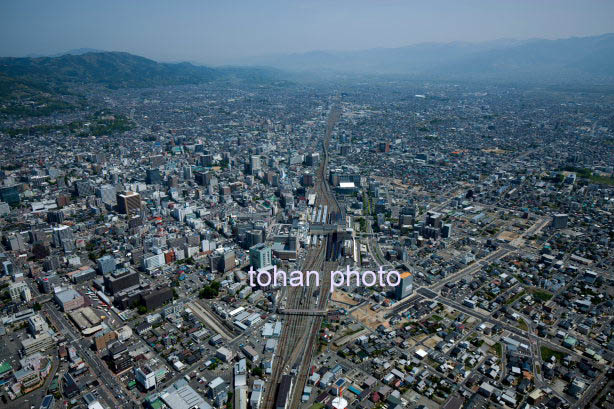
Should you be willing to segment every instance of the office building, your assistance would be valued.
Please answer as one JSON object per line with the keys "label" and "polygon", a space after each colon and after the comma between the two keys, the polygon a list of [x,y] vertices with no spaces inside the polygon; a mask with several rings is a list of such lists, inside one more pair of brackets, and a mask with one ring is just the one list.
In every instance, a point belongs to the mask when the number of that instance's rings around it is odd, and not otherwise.
{"label": "office building", "polygon": [[451,235],[452,229],[452,225],[450,224],[444,224],[441,231],[441,237],[444,238],[449,238]]}
{"label": "office building", "polygon": [[118,208],[118,212],[121,214],[128,214],[140,211],[141,207],[141,198],[139,194],[134,192],[125,192],[119,193],[116,196]]}
{"label": "office building", "polygon": [[112,206],[116,205],[117,201],[116,196],[116,189],[113,185],[107,184],[96,188],[96,196],[100,198],[104,204]]}
{"label": "office building", "polygon": [[142,366],[144,367],[139,367],[134,370],[135,379],[143,388],[143,389],[147,391],[156,388],[156,379],[155,372],[148,366]]}
{"label": "office building", "polygon": [[46,350],[55,345],[55,342],[49,333],[45,332],[32,338],[28,338],[21,341],[23,352],[25,356],[33,354],[37,352],[42,352]]}
{"label": "office building", "polygon": [[413,275],[409,272],[405,272],[400,274],[400,282],[395,288],[395,297],[397,300],[401,300],[412,294],[413,288]]}
{"label": "office building", "polygon": [[113,295],[121,291],[139,284],[139,276],[136,271],[124,270],[118,270],[104,277],[104,284],[106,289]]}
{"label": "office building", "polygon": [[261,169],[261,157],[258,155],[252,155],[250,158],[249,166],[250,174],[253,175],[258,173]]}
{"label": "office building", "polygon": [[162,182],[162,177],[160,172],[159,169],[147,169],[146,172],[146,183],[151,185],[154,184],[161,184]]}
{"label": "office building", "polygon": [[217,406],[221,406],[226,400],[229,386],[222,378],[218,377],[210,382],[208,386],[209,391],[209,395],[214,401]]}
{"label": "office building", "polygon": [[255,230],[250,230],[246,231],[245,236],[245,244],[247,248],[254,246],[263,242],[263,231],[258,229],[253,229]]}
{"label": "office building", "polygon": [[14,251],[26,251],[26,243],[22,235],[18,232],[16,233],[10,234],[4,237],[4,241],[9,250]]}
{"label": "office building", "polygon": [[120,342],[116,342],[109,347],[109,359],[111,363],[111,367],[116,373],[124,371],[132,367],[132,363],[133,361],[128,352],[126,345]]}
{"label": "office building", "polygon": [[34,336],[47,332],[49,328],[47,322],[38,314],[35,315],[28,318],[28,328],[31,334]]}
{"label": "office building", "polygon": [[65,219],[65,215],[63,211],[59,210],[57,211],[49,211],[47,214],[47,221],[51,224],[59,224],[63,223]]}
{"label": "office building", "polygon": [[555,229],[563,229],[567,227],[568,219],[568,214],[558,213],[560,214],[555,214],[553,217],[552,223],[552,227]]}
{"label": "office building", "polygon": [[105,350],[109,344],[113,341],[118,340],[118,332],[109,329],[105,329],[98,332],[94,337],[94,344],[97,351]]}
{"label": "office building", "polygon": [[75,241],[73,232],[70,226],[65,225],[61,225],[61,226],[53,228],[52,237],[54,247],[63,249],[67,253],[71,252],[75,250]]}
{"label": "office building", "polygon": [[168,287],[153,291],[148,294],[141,296],[142,302],[148,311],[152,311],[161,307],[165,304],[171,302],[173,298],[173,293],[172,288]]}
{"label": "office building", "polygon": [[10,261],[7,260],[2,262],[2,275],[12,275],[13,271],[14,271],[14,267],[11,261]]}
{"label": "office building", "polygon": [[97,260],[97,269],[100,274],[105,275],[109,274],[115,271],[116,267],[116,261],[113,257],[109,255],[105,255]]}
{"label": "office building", "polygon": [[12,206],[20,203],[20,194],[19,190],[20,190],[18,185],[14,185],[10,186],[0,187],[0,201],[4,202]]}
{"label": "office building", "polygon": [[14,283],[9,286],[9,293],[12,301],[16,303],[22,300],[26,302],[31,301],[31,293],[29,288],[25,281]]}
{"label": "office building", "polygon": [[250,256],[250,264],[256,269],[266,268],[272,266],[272,251],[271,247],[264,244],[265,243],[260,243],[249,248]]}
{"label": "office building", "polygon": [[70,276],[71,280],[74,284],[79,284],[94,279],[96,276],[96,271],[88,266],[84,266],[79,269],[67,274]]}

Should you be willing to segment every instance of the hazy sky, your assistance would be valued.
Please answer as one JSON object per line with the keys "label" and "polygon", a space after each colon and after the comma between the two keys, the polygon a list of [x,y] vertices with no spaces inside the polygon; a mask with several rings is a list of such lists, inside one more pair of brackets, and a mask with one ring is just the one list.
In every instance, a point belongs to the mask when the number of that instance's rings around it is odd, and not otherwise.
{"label": "hazy sky", "polygon": [[90,48],[129,52],[164,61],[186,60],[212,64],[229,63],[246,56],[316,50],[351,50],[378,47],[395,47],[425,42],[482,41],[504,38],[558,38],[601,34],[614,31],[614,1],[610,0],[216,0],[0,0],[0,56],[23,56],[29,54],[51,54],[77,48]]}

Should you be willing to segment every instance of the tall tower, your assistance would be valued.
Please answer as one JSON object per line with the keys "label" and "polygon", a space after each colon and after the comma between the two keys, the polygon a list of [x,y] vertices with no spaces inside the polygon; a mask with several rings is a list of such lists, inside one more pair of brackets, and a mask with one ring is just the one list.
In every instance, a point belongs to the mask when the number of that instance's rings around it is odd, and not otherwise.
{"label": "tall tower", "polygon": [[336,391],[337,397],[333,398],[332,405],[334,409],[347,409],[348,405],[348,401],[347,400],[343,398],[343,394],[344,388],[343,386],[337,386],[337,390]]}

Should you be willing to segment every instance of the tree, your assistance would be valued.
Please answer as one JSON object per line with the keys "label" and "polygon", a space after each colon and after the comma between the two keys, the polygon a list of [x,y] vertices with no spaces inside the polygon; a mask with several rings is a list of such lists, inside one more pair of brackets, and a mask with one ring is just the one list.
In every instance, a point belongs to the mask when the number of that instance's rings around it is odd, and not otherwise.
{"label": "tree", "polygon": [[263,375],[263,370],[259,367],[254,367],[251,372],[252,372],[252,375],[258,377],[262,377]]}
{"label": "tree", "polygon": [[200,298],[211,299],[217,297],[219,293],[219,291],[210,286],[204,286],[199,295]]}

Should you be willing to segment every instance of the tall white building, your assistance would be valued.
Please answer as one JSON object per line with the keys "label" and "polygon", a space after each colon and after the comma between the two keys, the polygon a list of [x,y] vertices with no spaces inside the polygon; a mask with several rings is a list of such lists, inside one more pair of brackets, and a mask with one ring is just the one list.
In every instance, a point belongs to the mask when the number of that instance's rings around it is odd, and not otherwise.
{"label": "tall white building", "polygon": [[31,302],[31,294],[30,290],[28,286],[25,282],[19,282],[9,285],[9,293],[13,302],[17,302],[21,300],[27,302]]}
{"label": "tall white building", "polygon": [[37,314],[29,318],[28,319],[28,326],[30,330],[31,333],[35,336],[42,333],[47,331],[48,330],[48,326],[45,320],[38,314]]}
{"label": "tall white building", "polygon": [[141,384],[145,390],[149,390],[156,387],[156,380],[155,373],[152,369],[147,366],[143,366],[142,368],[138,367],[134,370],[135,380]]}

